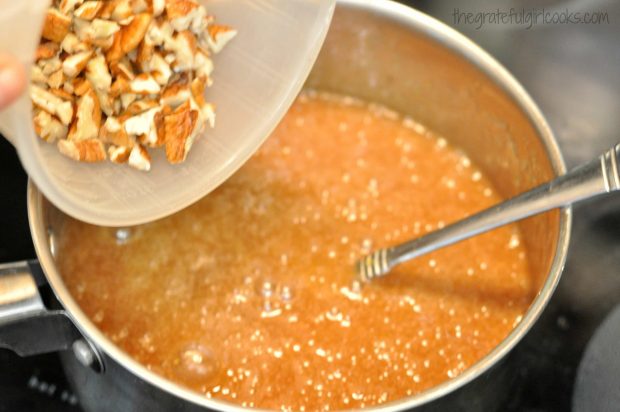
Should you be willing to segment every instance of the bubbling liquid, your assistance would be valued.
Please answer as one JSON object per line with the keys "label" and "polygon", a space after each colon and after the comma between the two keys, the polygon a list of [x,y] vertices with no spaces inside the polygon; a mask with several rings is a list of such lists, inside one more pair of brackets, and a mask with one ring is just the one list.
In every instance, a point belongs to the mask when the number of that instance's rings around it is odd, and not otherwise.
{"label": "bubbling liquid", "polygon": [[469,158],[413,120],[351,98],[309,91],[301,95],[270,139],[244,167],[216,191],[180,213],[154,223],[120,230],[96,227],[69,219],[62,232],[58,263],[66,283],[85,312],[108,337],[148,369],[205,395],[250,407],[305,411],[355,409],[381,404],[418,393],[457,376],[495,347],[519,321],[535,293],[519,231],[515,225],[506,226],[397,267],[391,275],[364,286],[354,280],[353,262],[366,252],[425,234],[502,200]]}

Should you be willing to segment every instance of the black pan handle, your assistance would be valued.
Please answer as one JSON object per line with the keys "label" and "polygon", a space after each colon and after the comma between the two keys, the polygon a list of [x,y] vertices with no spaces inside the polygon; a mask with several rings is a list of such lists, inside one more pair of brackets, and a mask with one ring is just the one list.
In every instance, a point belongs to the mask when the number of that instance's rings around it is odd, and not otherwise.
{"label": "black pan handle", "polygon": [[45,305],[41,296],[39,288],[48,284],[39,263],[35,260],[4,264],[0,264],[0,347],[9,349],[21,356],[27,356],[72,349],[78,358],[83,358],[85,364],[99,372],[103,371],[103,365],[95,349],[83,336],[65,311],[61,309],[48,309]]}

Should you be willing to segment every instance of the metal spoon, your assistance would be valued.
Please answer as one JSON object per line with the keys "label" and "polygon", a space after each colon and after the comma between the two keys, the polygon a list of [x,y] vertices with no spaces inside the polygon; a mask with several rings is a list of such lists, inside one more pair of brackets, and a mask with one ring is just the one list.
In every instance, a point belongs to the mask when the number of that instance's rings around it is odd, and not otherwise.
{"label": "metal spoon", "polygon": [[357,273],[362,281],[368,281],[388,274],[394,266],[422,255],[518,220],[555,208],[568,205],[578,201],[620,189],[620,143],[607,151],[599,157],[565,174],[522,194],[426,235],[392,247],[377,250],[359,260],[356,264]]}

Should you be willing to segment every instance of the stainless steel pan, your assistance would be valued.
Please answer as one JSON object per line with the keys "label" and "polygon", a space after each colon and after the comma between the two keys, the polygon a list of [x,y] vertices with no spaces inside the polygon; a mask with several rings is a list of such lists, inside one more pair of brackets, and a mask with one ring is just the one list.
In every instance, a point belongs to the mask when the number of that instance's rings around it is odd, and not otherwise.
{"label": "stainless steel pan", "polygon": [[[511,196],[565,172],[564,164],[553,135],[540,111],[516,80],[492,58],[470,41],[441,23],[416,11],[389,1],[340,0],[326,43],[308,81],[308,86],[352,95],[383,104],[413,117],[467,152],[485,171],[503,195]],[[240,407],[203,397],[157,376],[131,359],[102,334],[84,314],[68,292],[54,262],[54,243],[64,220],[64,215],[43,198],[31,183],[28,196],[30,226],[38,257],[38,265],[24,262],[0,266],[0,345],[11,348],[24,355],[60,350],[63,364],[83,407],[89,411],[174,410],[179,411],[202,410],[241,411]],[[459,376],[418,395],[375,408],[390,411],[418,408],[433,410],[491,410],[499,406],[513,373],[502,360],[529,330],[547,304],[560,277],[567,251],[571,218],[570,207],[522,221],[521,227],[536,280],[537,293],[522,321],[493,351]],[[56,298],[43,305],[37,286],[48,282]]]}

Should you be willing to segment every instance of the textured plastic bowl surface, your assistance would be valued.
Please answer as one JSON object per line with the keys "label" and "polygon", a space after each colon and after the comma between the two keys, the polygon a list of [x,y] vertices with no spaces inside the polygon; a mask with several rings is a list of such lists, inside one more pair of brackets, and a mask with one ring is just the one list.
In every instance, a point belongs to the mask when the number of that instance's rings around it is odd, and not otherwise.
{"label": "textured plastic bowl surface", "polygon": [[[0,115],[0,129],[13,143],[27,172],[48,199],[67,214],[90,223],[108,226],[128,226],[158,219],[184,208],[213,190],[239,168],[254,152],[269,135],[284,115],[301,88],[317,56],[327,32],[334,8],[333,0],[203,0],[209,13],[215,15],[217,22],[237,28],[238,34],[221,53],[213,56],[215,67],[213,74],[214,85],[206,90],[206,100],[217,105],[216,126],[197,138],[185,162],[180,165],[169,165],[162,150],[151,151],[153,158],[151,171],[147,173],[107,162],[99,164],[80,164],[61,155],[54,144],[47,144],[36,136],[32,125],[30,101],[26,96]],[[42,0],[23,2],[0,0],[0,50],[16,54],[25,62],[31,61],[39,36],[42,18],[47,2]]]}

